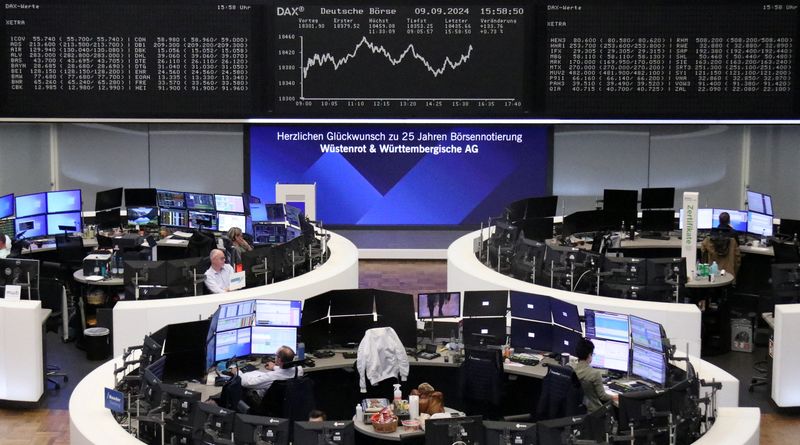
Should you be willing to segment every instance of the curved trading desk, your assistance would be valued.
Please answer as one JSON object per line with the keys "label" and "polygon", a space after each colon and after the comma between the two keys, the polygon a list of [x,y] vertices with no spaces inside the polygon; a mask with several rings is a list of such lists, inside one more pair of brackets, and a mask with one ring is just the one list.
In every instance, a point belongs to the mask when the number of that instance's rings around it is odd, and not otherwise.
{"label": "curved trading desk", "polygon": [[113,331],[114,355],[121,355],[125,347],[140,344],[144,336],[169,324],[191,321],[208,318],[220,304],[248,299],[261,298],[301,300],[335,289],[352,289],[358,287],[358,252],[356,246],[345,238],[329,231],[330,235],[327,245],[330,251],[330,258],[322,265],[316,269],[294,278],[272,284],[219,294],[158,300],[132,301],[119,301],[113,309]]}
{"label": "curved trading desk", "polygon": [[[113,388],[115,384],[113,372],[117,364],[121,364],[121,356],[100,366],[84,378],[76,387],[71,396],[69,405],[70,421],[70,443],[74,445],[104,444],[131,445],[143,443],[132,436],[117,423],[108,409],[104,408],[104,387]],[[697,443],[709,444],[714,443],[724,443],[728,445],[756,445],[759,435],[760,411],[756,408],[744,408],[730,407],[724,400],[725,396],[719,394],[720,407],[715,425]],[[723,389],[728,381],[734,378],[725,372],[699,359],[692,358],[692,362],[700,375],[706,380],[723,381]],[[332,358],[316,359],[316,368],[306,368],[307,373],[312,374],[316,372],[337,369],[352,368],[355,359],[343,359],[339,353]],[[505,364],[505,373],[542,379],[547,372],[542,365],[530,366],[523,366],[515,364]],[[410,367],[431,367],[456,368],[455,364],[443,362],[443,357],[430,361],[410,361]],[[738,382],[734,382],[735,392],[738,396]],[[213,388],[216,393],[220,388]]]}

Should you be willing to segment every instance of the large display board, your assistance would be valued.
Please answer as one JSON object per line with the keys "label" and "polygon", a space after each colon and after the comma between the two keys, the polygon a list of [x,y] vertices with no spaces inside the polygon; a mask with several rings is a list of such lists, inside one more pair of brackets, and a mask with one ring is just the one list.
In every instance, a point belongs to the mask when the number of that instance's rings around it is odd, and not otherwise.
{"label": "large display board", "polygon": [[534,126],[385,126],[373,125],[350,126],[250,126],[250,193],[267,202],[274,202],[275,183],[317,183],[317,218],[327,225],[476,225],[490,215],[500,216],[505,204],[527,197],[548,195],[550,191],[550,128]]}
{"label": "large display board", "polygon": [[245,0],[226,2],[203,0],[116,0],[76,2],[34,0],[1,5],[0,20],[0,117],[264,118],[279,117],[480,117],[573,118],[795,118],[800,116],[797,101],[798,1],[712,0],[700,3],[687,0],[593,0],[411,1],[331,1]]}

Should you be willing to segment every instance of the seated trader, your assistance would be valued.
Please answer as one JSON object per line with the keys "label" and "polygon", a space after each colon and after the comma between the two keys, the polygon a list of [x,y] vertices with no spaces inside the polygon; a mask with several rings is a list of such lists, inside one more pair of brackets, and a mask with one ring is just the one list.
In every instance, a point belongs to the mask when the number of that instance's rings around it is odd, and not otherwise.
{"label": "seated trader", "polygon": [[579,361],[574,365],[572,365],[579,380],[584,393],[584,402],[589,413],[601,407],[606,402],[617,399],[616,395],[613,396],[606,393],[603,384],[602,374],[600,370],[590,366],[593,358],[594,345],[590,340],[583,338],[578,343],[576,349],[576,355]]}
{"label": "seated trader", "polygon": [[0,258],[5,258],[9,256],[11,251],[12,245],[12,241],[7,235],[0,233]]}
{"label": "seated trader", "polygon": [[[275,362],[268,362],[265,366],[266,371],[257,370],[241,374],[243,388],[255,389],[262,398],[274,381],[292,379],[295,375],[295,369],[283,369],[282,366],[286,363],[293,361],[295,357],[295,353],[289,346],[281,346],[276,352]],[[302,367],[298,367],[297,372],[299,377],[303,375],[303,371]]]}
{"label": "seated trader", "polygon": [[229,291],[231,279],[234,270],[230,265],[225,263],[225,252],[219,249],[213,249],[210,254],[211,267],[205,273],[205,286],[213,293],[220,293]]}
{"label": "seated trader", "polygon": [[251,250],[254,248],[244,239],[242,230],[238,227],[231,227],[227,233],[227,237],[231,242],[232,245],[240,254]]}
{"label": "seated trader", "polygon": [[730,215],[726,212],[721,212],[719,218],[718,231],[712,231],[711,235],[702,240],[701,247],[704,261],[709,264],[716,261],[720,270],[724,270],[735,278],[741,265],[741,255],[737,233],[730,224]]}
{"label": "seated trader", "polygon": [[721,212],[719,216],[719,223],[717,228],[720,233],[728,237],[736,240],[737,246],[739,243],[738,236],[738,232],[731,226],[730,221],[730,217],[729,213],[725,212]]}

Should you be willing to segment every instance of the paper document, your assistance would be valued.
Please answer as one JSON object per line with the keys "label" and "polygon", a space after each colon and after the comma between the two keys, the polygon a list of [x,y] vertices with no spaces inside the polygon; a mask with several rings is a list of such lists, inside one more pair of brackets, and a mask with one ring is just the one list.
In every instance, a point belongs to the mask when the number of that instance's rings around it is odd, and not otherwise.
{"label": "paper document", "polygon": [[101,281],[105,278],[103,276],[97,275],[88,275],[90,276],[85,276],[84,279],[91,282]]}
{"label": "paper document", "polygon": [[186,243],[186,240],[182,239],[170,239],[166,240],[167,245],[168,244],[182,244]]}
{"label": "paper document", "polygon": [[194,234],[181,231],[176,231],[171,235],[183,238],[189,238]]}

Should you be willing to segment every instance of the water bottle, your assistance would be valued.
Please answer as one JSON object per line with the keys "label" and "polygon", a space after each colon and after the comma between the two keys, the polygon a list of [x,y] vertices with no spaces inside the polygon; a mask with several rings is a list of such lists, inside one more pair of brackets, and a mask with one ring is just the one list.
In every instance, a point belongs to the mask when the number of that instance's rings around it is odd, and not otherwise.
{"label": "water bottle", "polygon": [[116,252],[115,257],[115,262],[117,270],[117,274],[121,276],[122,274],[123,276],[124,268],[123,257],[120,251],[118,246],[116,246],[115,249]]}
{"label": "water bottle", "polygon": [[303,342],[299,342],[297,345],[297,356],[298,360],[304,360],[305,346]]}
{"label": "water bottle", "polygon": [[713,261],[710,267],[710,268],[709,272],[710,276],[715,276],[715,277],[719,275],[719,269],[718,265],[716,261]]}
{"label": "water bottle", "polygon": [[364,420],[363,408],[361,404],[360,403],[356,405],[355,412],[355,421],[358,422],[363,422]]}

